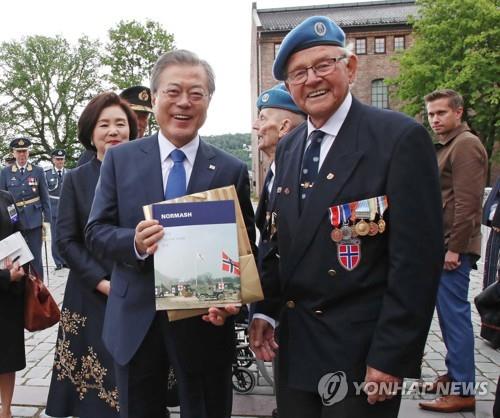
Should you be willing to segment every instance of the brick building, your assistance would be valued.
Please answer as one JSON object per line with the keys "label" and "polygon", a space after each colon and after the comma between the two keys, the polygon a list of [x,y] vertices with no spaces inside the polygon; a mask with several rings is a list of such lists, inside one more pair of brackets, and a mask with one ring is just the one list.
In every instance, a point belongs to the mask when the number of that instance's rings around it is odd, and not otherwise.
{"label": "brick building", "polygon": [[[286,8],[258,9],[254,2],[252,14],[251,86],[252,120],[256,119],[257,113],[255,102],[260,93],[276,84],[272,74],[272,66],[277,51],[285,35],[307,17],[318,15],[328,16],[340,25],[346,34],[348,44],[352,44],[353,50],[359,58],[357,78],[352,88],[353,94],[362,102],[379,107],[397,109],[399,104],[391,102],[384,80],[398,75],[398,64],[392,59],[395,53],[408,47],[412,43],[411,28],[408,22],[408,17],[417,15],[417,6],[414,0],[383,0],[360,3],[348,3],[329,5]],[[252,131],[252,165],[255,190],[260,192],[263,176],[269,166],[264,155],[258,151],[256,135]]]}

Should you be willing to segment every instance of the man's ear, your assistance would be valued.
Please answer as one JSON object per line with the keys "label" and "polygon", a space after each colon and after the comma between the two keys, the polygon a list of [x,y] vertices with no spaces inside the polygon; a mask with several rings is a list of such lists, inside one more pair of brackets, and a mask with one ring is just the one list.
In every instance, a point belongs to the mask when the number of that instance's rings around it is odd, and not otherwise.
{"label": "man's ear", "polygon": [[290,119],[286,118],[281,121],[278,134],[280,139],[284,136],[289,132],[291,131],[291,123]]}

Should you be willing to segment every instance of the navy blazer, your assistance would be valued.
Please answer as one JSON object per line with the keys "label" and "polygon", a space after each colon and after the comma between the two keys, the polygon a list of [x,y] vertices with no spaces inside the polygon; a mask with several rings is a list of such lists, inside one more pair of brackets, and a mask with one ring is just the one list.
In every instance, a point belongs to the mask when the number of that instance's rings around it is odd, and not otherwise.
{"label": "navy blazer", "polygon": [[[279,142],[276,155],[275,208],[277,219],[279,260],[274,257],[263,259],[263,282],[267,284],[266,298],[279,296],[281,309],[276,311],[273,304],[258,303],[256,311],[280,320],[280,355],[285,367],[283,377],[290,387],[316,392],[319,379],[327,373],[344,370],[349,381],[362,382],[368,365],[392,375],[415,377],[419,375],[422,355],[434,309],[437,290],[444,256],[441,196],[436,158],[429,134],[420,124],[401,114],[364,105],[353,98],[352,106],[322,165],[311,193],[299,215],[300,173],[307,133],[307,123],[301,125]],[[383,195],[387,195],[389,207],[384,217],[388,227],[384,234],[361,237],[361,262],[351,271],[344,269],[338,259],[337,244],[329,237],[332,230],[328,214],[328,207]],[[274,274],[279,263],[279,275]]]}
{"label": "navy blazer", "polygon": [[[101,174],[86,231],[86,239],[91,250],[115,262],[111,278],[111,290],[107,305],[103,333],[105,345],[117,363],[124,365],[128,363],[141,345],[155,315],[153,257],[149,257],[145,262],[137,261],[134,249],[135,226],[144,218],[142,206],[165,200],[164,194],[158,137],[155,135],[125,144],[107,151],[101,170]],[[201,371],[232,362],[234,347],[233,323],[230,319],[224,326],[218,327],[203,321],[200,316],[171,323],[171,327],[181,364],[186,370]],[[223,151],[200,140],[199,146],[187,190],[187,194],[235,184],[251,243],[255,241],[255,230],[247,167],[244,163]]]}
{"label": "navy blazer", "polygon": [[[498,177],[495,182],[494,186],[493,186],[483,207],[482,220],[482,224],[488,226],[492,226],[499,227],[500,221],[500,212],[499,208],[500,204],[500,177]],[[493,220],[491,222],[489,219],[491,208],[495,202],[497,204],[497,208],[495,212]]]}

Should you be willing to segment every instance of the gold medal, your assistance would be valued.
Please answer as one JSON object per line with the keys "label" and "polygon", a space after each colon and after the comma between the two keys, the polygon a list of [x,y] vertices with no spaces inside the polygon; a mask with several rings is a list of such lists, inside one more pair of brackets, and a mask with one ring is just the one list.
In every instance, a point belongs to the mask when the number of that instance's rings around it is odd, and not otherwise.
{"label": "gold medal", "polygon": [[334,228],[336,229],[333,229],[330,236],[331,236],[332,241],[337,242],[343,241],[342,240],[343,236],[342,231],[338,228]]}
{"label": "gold medal", "polygon": [[384,231],[385,233],[386,226],[386,222],[381,218],[378,222],[378,230],[381,235]]}
{"label": "gold medal", "polygon": [[379,229],[378,224],[372,221],[370,221],[368,225],[369,225],[369,230],[368,234],[369,236],[373,236],[377,234],[379,231]]}
{"label": "gold medal", "polygon": [[359,236],[366,236],[369,232],[369,224],[365,221],[362,218],[355,226],[357,232]]}

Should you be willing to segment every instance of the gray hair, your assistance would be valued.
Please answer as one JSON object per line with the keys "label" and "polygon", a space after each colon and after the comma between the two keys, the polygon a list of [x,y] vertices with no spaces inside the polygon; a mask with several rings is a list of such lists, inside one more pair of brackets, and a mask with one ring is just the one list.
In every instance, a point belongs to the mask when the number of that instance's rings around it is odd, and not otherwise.
{"label": "gray hair", "polygon": [[175,50],[168,52],[159,57],[152,70],[150,84],[151,92],[154,96],[158,89],[159,79],[162,72],[169,66],[174,65],[178,65],[201,66],[205,70],[208,81],[208,92],[210,97],[212,96],[215,90],[215,76],[212,67],[205,60],[201,60],[195,53],[187,50]]}

